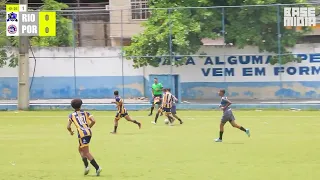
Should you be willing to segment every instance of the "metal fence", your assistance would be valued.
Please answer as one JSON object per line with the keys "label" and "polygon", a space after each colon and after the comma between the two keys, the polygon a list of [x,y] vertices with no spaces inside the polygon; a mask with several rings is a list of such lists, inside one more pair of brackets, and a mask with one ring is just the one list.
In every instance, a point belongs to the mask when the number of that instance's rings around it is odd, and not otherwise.
{"label": "metal fence", "polygon": [[[314,29],[303,37],[290,39],[298,44],[293,48],[289,49],[301,59],[301,63],[280,63],[289,57],[282,45],[288,38],[288,33],[284,25],[284,7],[316,7],[317,16],[319,3],[313,4],[302,4],[238,6],[188,8],[184,7],[151,9],[145,8],[143,4],[131,4],[131,8],[125,9],[90,9],[57,11],[64,19],[59,18],[57,22],[57,38],[37,37],[30,38],[32,45],[30,53],[31,93],[31,99],[66,98],[80,97],[85,98],[111,98],[114,90],[118,88],[124,98],[151,97],[151,84],[156,76],[165,87],[170,88],[182,101],[197,102],[208,102],[218,98],[217,91],[225,88],[229,97],[243,102],[262,101],[287,101],[318,100],[320,96],[320,82],[318,78],[320,71],[318,61],[320,46],[320,30]],[[161,60],[159,68],[148,66],[136,69],[133,68],[134,61],[128,59],[121,49],[131,44],[131,37],[143,32],[145,28],[140,25],[151,17],[159,28],[155,30],[161,48],[154,50],[157,45],[150,44],[150,48],[130,58],[135,59],[142,57]],[[178,38],[182,33],[198,33],[202,35],[189,35],[194,39],[184,45],[197,48],[194,43],[203,43],[198,51],[177,54],[180,42],[185,42]],[[3,91],[2,98],[16,99],[14,82],[7,80],[2,87],[10,90],[11,94]],[[260,52],[256,45],[265,48],[274,52]],[[269,65],[270,57],[277,59],[278,64]],[[187,60],[183,66],[175,66],[182,58]],[[252,45],[239,48],[243,43]],[[53,46],[48,46],[48,42],[57,43]],[[157,54],[149,55],[153,51],[157,51]],[[277,44],[270,48],[271,44]]]}

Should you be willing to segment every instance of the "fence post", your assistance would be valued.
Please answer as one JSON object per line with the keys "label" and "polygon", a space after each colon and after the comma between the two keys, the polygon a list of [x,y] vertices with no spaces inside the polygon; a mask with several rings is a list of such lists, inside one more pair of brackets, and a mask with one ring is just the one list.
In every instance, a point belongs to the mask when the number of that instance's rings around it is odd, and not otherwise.
{"label": "fence post", "polygon": [[76,97],[77,93],[77,82],[76,73],[77,75],[76,70],[76,24],[75,23],[76,19],[75,12],[74,10],[72,14],[72,18],[73,34],[73,57],[74,79],[74,93],[73,97]]}
{"label": "fence post", "polygon": [[173,64],[174,66],[173,57],[172,40],[172,27],[171,12],[172,9],[168,9],[169,25],[169,50],[170,56],[169,54],[170,61],[169,59],[170,63],[170,87],[173,91],[173,83],[174,85],[173,79],[174,81],[173,74]]}
{"label": "fence post", "polygon": [[[27,110],[29,109],[30,101],[30,91],[31,87],[29,84],[29,47],[30,43],[29,42],[29,38],[27,37],[20,36],[19,39],[19,51],[18,66],[19,70],[18,79],[18,97],[17,95],[18,103],[18,109],[21,110]],[[28,4],[28,0],[20,0],[21,5],[22,4]]]}
{"label": "fence post", "polygon": [[228,85],[227,81],[226,76],[225,70],[226,72],[226,66],[225,55],[226,57],[225,50],[226,46],[225,37],[225,8],[223,7],[221,11],[222,11],[222,29],[223,45],[223,54],[224,68],[223,75],[224,79],[225,87],[226,92],[228,92],[228,88],[227,83]]}
{"label": "fence post", "polygon": [[121,33],[120,31],[121,35],[120,43],[121,51],[121,57],[122,73],[122,98],[125,99],[124,86],[125,88],[124,83],[124,65],[123,50],[123,45],[124,47],[123,41],[123,37],[124,39],[123,34],[123,10],[121,10],[121,16],[120,14],[121,19],[120,21]]}
{"label": "fence post", "polygon": [[[277,5],[277,39],[278,43],[277,41],[278,47],[278,63],[281,69],[282,64],[281,49],[281,18],[280,11],[281,13],[280,9],[281,5]],[[284,88],[283,87],[282,80],[282,73],[280,73],[280,78],[279,76],[280,84],[280,89]],[[280,102],[281,105],[282,103],[283,97],[281,94],[280,99],[281,104]]]}

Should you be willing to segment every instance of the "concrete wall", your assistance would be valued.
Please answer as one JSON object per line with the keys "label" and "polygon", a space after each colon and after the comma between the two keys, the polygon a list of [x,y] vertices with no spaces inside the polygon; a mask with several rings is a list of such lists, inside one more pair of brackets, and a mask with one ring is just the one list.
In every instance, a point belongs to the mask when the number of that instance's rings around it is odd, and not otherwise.
{"label": "concrete wall", "polygon": [[[31,88],[31,99],[60,98],[71,98],[75,97],[88,98],[111,98],[113,90],[118,89],[125,98],[137,97],[150,95],[150,87],[153,77],[159,77],[165,86],[170,86],[172,82],[166,74],[172,73],[179,76],[179,93],[183,99],[213,99],[217,98],[216,92],[221,88],[226,88],[229,95],[234,99],[277,99],[281,97],[288,98],[320,98],[320,82],[319,78],[320,68],[320,44],[313,44],[309,45],[298,45],[292,50],[304,60],[300,63],[292,63],[282,66],[268,64],[268,54],[259,54],[256,48],[249,47],[242,49],[204,46],[200,51],[207,53],[209,57],[199,58],[189,58],[185,66],[170,68],[170,65],[162,65],[158,68],[148,67],[137,69],[132,69],[133,61],[123,60],[119,58],[120,49],[116,48],[58,48],[34,49],[36,61],[30,57],[30,78],[36,64],[35,70]],[[17,68],[0,68],[0,99],[17,99]]]}
{"label": "concrete wall", "polygon": [[110,36],[112,43],[111,41],[112,46],[115,46],[120,45],[120,42],[122,38],[129,39],[134,35],[135,35],[143,31],[143,26],[142,28],[141,23],[145,21],[143,20],[136,20],[132,19],[131,5],[131,1],[129,0],[111,0],[110,2],[109,0],[110,14]]}

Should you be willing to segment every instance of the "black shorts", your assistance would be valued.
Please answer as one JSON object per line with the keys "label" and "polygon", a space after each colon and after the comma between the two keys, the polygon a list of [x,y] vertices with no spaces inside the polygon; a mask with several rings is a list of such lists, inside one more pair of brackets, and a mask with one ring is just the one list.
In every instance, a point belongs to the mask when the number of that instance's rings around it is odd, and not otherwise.
{"label": "black shorts", "polygon": [[88,146],[89,146],[90,140],[91,140],[91,136],[83,136],[85,137],[80,137],[79,140],[79,144],[80,148],[82,148]]}
{"label": "black shorts", "polygon": [[128,115],[128,113],[126,112],[124,113],[117,113],[115,117],[116,119],[120,119]]}
{"label": "black shorts", "polygon": [[167,113],[171,113],[171,108],[163,108],[163,111]]}
{"label": "black shorts", "polygon": [[160,105],[162,102],[162,94],[158,95],[154,95],[154,98],[153,98],[151,103],[154,104],[154,99],[157,97],[161,98],[160,99],[160,101],[156,103],[156,104]]}

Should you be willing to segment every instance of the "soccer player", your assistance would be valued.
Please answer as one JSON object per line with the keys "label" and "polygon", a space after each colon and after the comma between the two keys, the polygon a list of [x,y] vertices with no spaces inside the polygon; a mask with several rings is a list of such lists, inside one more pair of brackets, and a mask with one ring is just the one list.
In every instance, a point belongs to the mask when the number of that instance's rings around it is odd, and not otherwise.
{"label": "soccer player", "polygon": [[162,104],[158,111],[156,115],[155,121],[152,123],[156,124],[157,122],[158,117],[160,113],[161,112],[165,112],[165,114],[167,117],[170,123],[169,124],[169,125],[173,125],[172,124],[174,120],[174,118],[172,116],[171,110],[173,102],[173,97],[171,93],[166,89],[162,90],[165,92],[163,99]]}
{"label": "soccer player", "polygon": [[138,125],[139,129],[141,128],[141,123],[135,120],[132,120],[130,116],[129,116],[127,111],[124,107],[124,103],[122,98],[119,96],[119,92],[118,91],[114,91],[115,100],[116,101],[112,103],[115,103],[117,105],[117,109],[118,109],[117,113],[115,117],[114,124],[114,130],[110,133],[115,134],[117,133],[118,122],[120,119],[124,117],[127,121],[129,121]]}
{"label": "soccer player", "polygon": [[245,128],[239,125],[235,122],[235,118],[232,112],[232,110],[229,106],[232,104],[230,100],[225,96],[225,90],[221,90],[219,91],[219,95],[221,98],[220,108],[223,112],[223,115],[221,119],[220,128],[219,138],[214,140],[216,141],[214,142],[222,142],[222,139],[224,131],[224,126],[226,122],[228,122],[234,127],[239,129],[244,132],[250,137],[250,133],[249,129],[245,129]]}
{"label": "soccer player", "polygon": [[[175,114],[177,114],[176,111],[176,102],[178,102],[178,99],[173,95],[172,94],[173,100],[173,102],[171,110],[172,115],[174,118],[179,120],[180,124],[183,124],[183,121]],[[171,93],[171,89],[169,88],[166,90]]]}
{"label": "soccer player", "polygon": [[[150,123],[157,124],[157,122],[159,115],[163,113],[163,107],[161,107],[163,106],[159,107],[156,115],[154,121],[153,121]],[[168,90],[164,88],[162,89],[163,93],[163,97],[164,97],[167,91]]]}
{"label": "soccer player", "polygon": [[[159,83],[157,78],[154,78],[154,84],[152,84],[152,99],[153,97],[151,111],[149,115],[150,116],[152,116],[154,108],[157,103],[158,107],[161,105],[162,99],[162,95],[163,85],[160,83]],[[156,102],[155,100],[156,98]]]}
{"label": "soccer player", "polygon": [[71,106],[75,111],[69,115],[67,130],[69,131],[70,135],[74,135],[74,131],[71,128],[72,123],[76,126],[78,134],[79,143],[79,147],[78,149],[85,167],[84,175],[88,175],[90,168],[88,163],[88,159],[95,168],[96,170],[96,175],[99,176],[102,170],[100,166],[97,163],[94,158],[89,151],[89,144],[92,136],[92,132],[91,129],[95,123],[95,121],[92,115],[88,112],[81,110],[82,103],[82,99],[73,99],[71,102]]}

